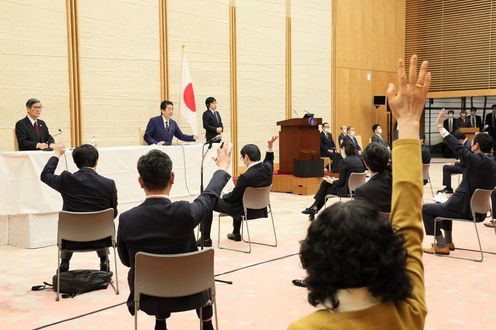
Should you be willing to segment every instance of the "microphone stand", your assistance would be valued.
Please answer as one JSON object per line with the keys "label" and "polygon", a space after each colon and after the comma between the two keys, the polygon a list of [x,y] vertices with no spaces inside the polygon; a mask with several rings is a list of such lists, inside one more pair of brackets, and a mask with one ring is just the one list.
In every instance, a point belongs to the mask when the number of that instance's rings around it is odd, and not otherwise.
{"label": "microphone stand", "polygon": [[[202,153],[201,170],[200,181],[201,179],[200,186],[200,194],[203,192],[204,188],[203,184],[204,168],[204,161],[207,154],[210,149],[212,148],[213,142],[206,142],[202,147]],[[204,217],[202,217],[200,226],[201,230],[201,242],[200,246],[202,251],[204,248],[204,225],[205,227],[204,221]],[[224,280],[214,279],[214,281],[226,284],[233,284],[233,282]],[[205,152],[205,147],[208,143],[208,147]]]}

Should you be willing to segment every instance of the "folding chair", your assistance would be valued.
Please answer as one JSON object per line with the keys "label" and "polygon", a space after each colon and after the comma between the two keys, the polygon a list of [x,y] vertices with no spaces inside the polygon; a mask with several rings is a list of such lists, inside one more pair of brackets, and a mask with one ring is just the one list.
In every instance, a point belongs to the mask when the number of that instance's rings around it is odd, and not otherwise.
{"label": "folding chair", "polygon": [[[493,190],[480,189],[476,189],[474,193],[471,198],[471,202],[470,202],[472,214],[472,219],[466,219],[438,217],[434,219],[434,233],[436,232],[436,228],[437,222],[446,220],[468,222],[473,222],[479,246],[479,249],[481,257],[480,259],[473,259],[463,258],[451,256],[445,256],[452,258],[470,260],[479,262],[483,262],[483,252],[478,231],[476,218],[476,214],[480,214],[487,215],[488,212],[491,212],[491,208],[490,197]],[[467,250],[469,249],[456,248],[462,250]],[[434,237],[434,243],[436,243],[435,236]],[[496,233],[496,227],[495,229],[495,235]]]}
{"label": "folding chair", "polygon": [[[244,213],[241,222],[241,235],[243,242],[248,243],[249,247],[248,251],[231,248],[223,247],[220,244],[221,223],[219,219],[223,216],[228,216],[225,214],[219,214],[218,221],[218,248],[234,251],[247,253],[251,253],[251,244],[255,244],[276,247],[277,245],[277,239],[275,227],[270,201],[270,193],[272,185],[265,187],[246,187],[243,197],[243,205]],[[268,216],[270,213],[274,237],[274,244],[252,241],[250,237],[247,214],[247,210],[251,209],[255,210],[267,208]],[[247,242],[244,238],[244,230],[243,219],[246,226],[246,230],[248,238]]]}
{"label": "folding chair", "polygon": [[[214,249],[210,248],[206,248],[203,250],[186,253],[167,255],[154,254],[142,252],[135,253],[135,262],[134,297],[135,310],[134,317],[135,329],[138,329],[138,312],[140,309],[140,302],[141,294],[157,297],[170,298],[181,297],[209,291],[215,314],[215,329],[219,329],[218,325],[214,272]],[[200,309],[200,329],[203,329],[202,315],[201,308],[206,305],[194,307]]]}
{"label": "folding chair", "polygon": [[[355,172],[350,174],[350,176],[348,180],[348,186],[350,198],[353,200],[353,194],[358,186],[362,185],[366,182],[366,178],[367,172],[359,173]],[[336,195],[330,194],[325,196],[325,207],[327,207],[327,201],[328,199],[336,197]],[[343,198],[339,196],[340,202]]]}
{"label": "folding chair", "polygon": [[434,197],[434,193],[433,189],[429,172],[430,168],[430,164],[423,164],[423,178],[424,180],[428,180],[431,190],[432,197]]}
{"label": "folding chair", "polygon": [[61,260],[61,253],[62,249],[71,252],[93,252],[109,246],[102,246],[97,248],[83,249],[63,249],[63,241],[82,242],[90,242],[111,237],[111,245],[114,251],[115,283],[111,282],[113,288],[117,295],[119,294],[116,249],[116,240],[114,220],[114,210],[110,208],[102,211],[92,212],[78,212],[60,211],[59,214],[57,240],[58,251],[57,264],[57,290],[56,301],[59,301],[60,273],[58,268]]}

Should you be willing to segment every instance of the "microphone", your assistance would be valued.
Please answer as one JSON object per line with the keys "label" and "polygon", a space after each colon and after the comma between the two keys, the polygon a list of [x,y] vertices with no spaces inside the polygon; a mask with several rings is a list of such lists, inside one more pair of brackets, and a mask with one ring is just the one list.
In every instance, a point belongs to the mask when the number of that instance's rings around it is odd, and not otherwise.
{"label": "microphone", "polygon": [[485,125],[481,131],[482,132],[486,132],[489,127],[489,125]]}
{"label": "microphone", "polygon": [[[57,133],[53,135],[52,134],[52,138],[61,134],[62,134],[62,130],[60,129],[58,129],[58,133]],[[48,144],[48,139],[47,142]]]}
{"label": "microphone", "polygon": [[310,112],[306,111],[308,110],[302,109],[305,113],[310,114]]}
{"label": "microphone", "polygon": [[207,141],[206,141],[204,145],[208,145],[206,144],[212,145],[212,143],[220,142],[221,140],[221,136],[222,138],[221,134],[215,136],[214,137]]}
{"label": "microphone", "polygon": [[297,118],[299,118],[299,115],[295,109],[294,107],[293,109],[292,109],[295,114],[296,114]]}

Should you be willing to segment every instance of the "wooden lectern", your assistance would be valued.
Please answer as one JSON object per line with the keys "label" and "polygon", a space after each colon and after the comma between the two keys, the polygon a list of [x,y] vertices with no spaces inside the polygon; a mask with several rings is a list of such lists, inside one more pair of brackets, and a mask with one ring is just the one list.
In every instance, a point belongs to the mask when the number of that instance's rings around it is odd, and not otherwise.
{"label": "wooden lectern", "polygon": [[310,125],[309,118],[293,118],[291,119],[283,120],[276,123],[281,127],[279,135],[279,173],[284,174],[293,174],[294,168],[294,160],[302,158],[304,154],[311,154],[316,159],[320,159],[320,133],[318,128],[322,123],[322,118],[314,118],[316,121],[315,125]]}
{"label": "wooden lectern", "polygon": [[480,132],[479,128],[475,127],[476,128],[470,127],[460,127],[458,130],[463,133],[464,133],[467,139],[473,144],[474,136]]}

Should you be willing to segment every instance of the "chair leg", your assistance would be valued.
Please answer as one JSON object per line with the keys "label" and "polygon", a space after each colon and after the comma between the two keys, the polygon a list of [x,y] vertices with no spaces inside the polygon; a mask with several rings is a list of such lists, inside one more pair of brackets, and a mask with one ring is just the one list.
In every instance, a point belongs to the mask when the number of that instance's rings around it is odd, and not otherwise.
{"label": "chair leg", "polygon": [[273,217],[272,212],[269,204],[269,209],[268,213],[270,213],[272,224],[274,236],[275,243],[273,244],[261,242],[250,240],[251,244],[263,245],[266,246],[277,247],[278,242],[277,241],[277,237],[276,233],[275,224]]}
{"label": "chair leg", "polygon": [[135,330],[139,329],[138,328],[138,308],[136,307],[136,303],[135,301],[135,306],[134,321],[134,326]]}
{"label": "chair leg", "polygon": [[60,271],[59,266],[61,259],[60,261],[60,257],[61,251],[59,246],[58,248],[57,266],[57,288],[56,297],[56,301],[59,301],[60,283]]}
{"label": "chair leg", "polygon": [[212,306],[214,310],[215,320],[215,325],[216,325],[215,329],[219,330],[218,323],[217,306],[216,302],[215,295],[211,295],[212,302],[213,304]]}
{"label": "chair leg", "polygon": [[480,251],[481,257],[481,259],[476,261],[482,262],[483,260],[483,252],[481,244],[479,235],[476,221],[475,220],[475,216],[474,219],[474,224],[477,237]]}
{"label": "chair leg", "polygon": [[115,289],[116,295],[119,295],[119,284],[118,279],[117,262],[116,250],[115,243],[113,247],[114,253],[114,259],[115,273],[115,277],[116,287]]}
{"label": "chair leg", "polygon": [[[247,251],[238,249],[230,248],[223,246],[220,245],[220,232],[221,234],[220,228],[221,224],[220,217],[219,215],[218,228],[218,245],[217,245],[219,249],[223,249],[233,251],[247,253],[251,253],[251,242],[249,245],[249,250]],[[243,220],[242,218],[241,229],[241,236],[243,241],[244,241],[243,236]],[[248,233],[248,239],[249,237],[249,231]]]}
{"label": "chair leg", "polygon": [[200,307],[199,320],[200,318],[200,330],[203,330],[203,312],[202,308],[204,307]]}
{"label": "chair leg", "polygon": [[428,179],[431,190],[432,197],[436,196],[434,194],[434,193],[430,177]]}

